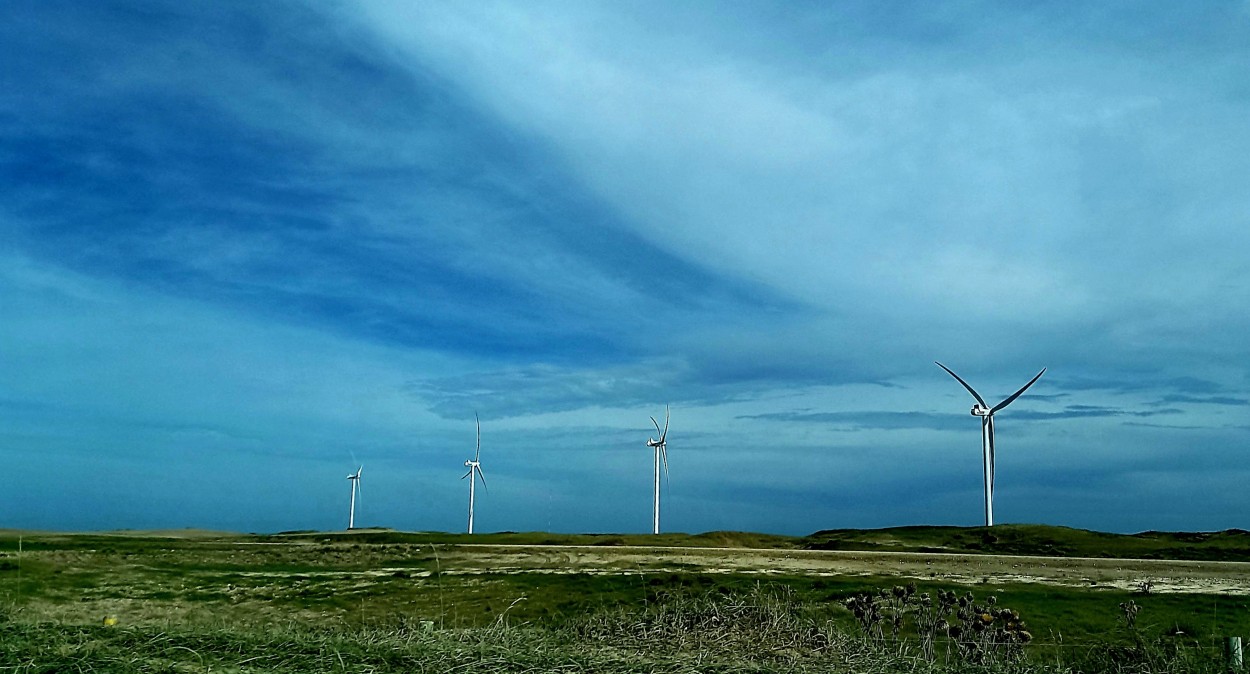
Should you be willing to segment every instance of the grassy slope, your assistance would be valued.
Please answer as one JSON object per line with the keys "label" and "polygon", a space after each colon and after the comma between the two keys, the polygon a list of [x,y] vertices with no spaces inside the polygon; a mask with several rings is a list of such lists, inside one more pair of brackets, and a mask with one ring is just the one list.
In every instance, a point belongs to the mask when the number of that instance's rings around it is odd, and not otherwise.
{"label": "grassy slope", "polygon": [[300,540],[380,544],[440,545],[445,544],[537,545],[624,546],[647,546],[720,547],[762,549],[792,549],[801,547],[801,539],[785,536],[744,532],[715,531],[698,534],[666,533],[657,535],[645,534],[565,534],[541,532],[505,532],[469,534],[438,532],[402,532],[385,529],[362,529],[361,530],[330,532],[290,532],[258,537],[266,541]]}
{"label": "grassy slope", "polygon": [[981,527],[914,526],[879,529],[841,529],[820,531],[805,537],[722,531],[695,534],[669,533],[656,536],[644,534],[556,534],[540,532],[504,532],[472,535],[435,532],[409,533],[380,529],[345,532],[297,532],[261,537],[265,540],[349,541],[366,543],[448,544],[467,543],[533,545],[664,546],[715,547],[766,549],[807,549],[988,554],[1141,559],[1169,559],[1207,561],[1250,561],[1250,532],[1235,529],[1219,532],[1145,532],[1131,535],[1106,533],[1054,526],[1005,524],[991,528]]}
{"label": "grassy slope", "polygon": [[1104,533],[1056,526],[1007,524],[988,528],[919,526],[869,530],[828,530],[815,533],[802,540],[802,546],[809,549],[969,553],[1069,557],[1200,560],[1205,561],[1250,561],[1250,532],[1235,529],[1221,532],[1200,533],[1148,532],[1130,535]]}
{"label": "grassy slope", "polygon": [[672,546],[771,549],[807,549],[1024,555],[1042,556],[1217,561],[1250,561],[1250,532],[1236,529],[1219,532],[1145,532],[1131,535],[1104,533],[1056,526],[1007,524],[988,527],[909,526],[880,529],[832,529],[801,537],[740,532],[718,531],[695,534],[561,534],[541,532],[501,532],[470,535],[440,532],[400,532],[382,528],[332,532],[295,532],[255,535],[195,531],[123,532],[70,534],[0,530],[0,550],[16,550],[19,536],[24,536],[27,549],[107,548],[125,540],[127,546],[159,548],[167,542],[183,540],[234,542],[238,541],[425,545],[457,544],[639,546]]}

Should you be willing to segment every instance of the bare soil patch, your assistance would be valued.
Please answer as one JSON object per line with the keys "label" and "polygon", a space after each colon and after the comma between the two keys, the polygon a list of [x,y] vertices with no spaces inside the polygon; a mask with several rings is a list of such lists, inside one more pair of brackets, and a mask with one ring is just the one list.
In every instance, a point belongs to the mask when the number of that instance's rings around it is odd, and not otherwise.
{"label": "bare soil patch", "polygon": [[476,545],[470,544],[438,547],[444,573],[653,573],[658,571],[774,575],[841,576],[885,576],[966,584],[1036,583],[1070,587],[1097,587],[1133,590],[1148,582],[1153,593],[1208,593],[1250,596],[1250,563],[1090,558],[1074,558],[887,552],[865,552],[611,546]]}

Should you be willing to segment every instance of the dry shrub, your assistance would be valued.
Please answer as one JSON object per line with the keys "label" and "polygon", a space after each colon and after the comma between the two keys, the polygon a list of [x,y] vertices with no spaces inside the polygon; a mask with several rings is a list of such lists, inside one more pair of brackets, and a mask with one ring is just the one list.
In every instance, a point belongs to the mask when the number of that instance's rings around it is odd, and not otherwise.
{"label": "dry shrub", "polygon": [[829,623],[815,620],[809,608],[798,602],[792,589],[782,585],[758,584],[745,591],[714,591],[696,595],[680,594],[662,594],[642,608],[620,607],[596,611],[574,621],[571,626],[575,638],[627,650],[678,653],[739,653],[762,659],[788,659],[827,652],[840,637]]}

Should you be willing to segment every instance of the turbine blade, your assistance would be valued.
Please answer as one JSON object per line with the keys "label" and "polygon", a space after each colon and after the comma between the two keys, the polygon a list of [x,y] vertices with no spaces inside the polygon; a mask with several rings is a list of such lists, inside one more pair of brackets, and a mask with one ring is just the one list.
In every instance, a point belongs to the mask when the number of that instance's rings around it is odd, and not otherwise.
{"label": "turbine blade", "polygon": [[481,482],[485,490],[488,492],[489,490],[486,483],[483,472],[480,467],[476,468],[477,475]]}
{"label": "turbine blade", "polygon": [[477,437],[475,457],[475,461],[480,461],[480,420],[477,412],[475,409],[475,420],[477,431]]}
{"label": "turbine blade", "polygon": [[669,470],[667,460],[667,453],[665,445],[661,444],[659,447],[666,481],[671,488],[671,480],[669,476]]}
{"label": "turbine blade", "polygon": [[1046,370],[1044,367],[1038,374],[1019,390],[1003,401],[991,409],[991,414],[1005,407],[1012,402],[1022,394],[1039,379]]}
{"label": "turbine blade", "polygon": [[471,470],[461,477],[462,480],[468,477],[473,473],[472,468]]}
{"label": "turbine blade", "polygon": [[939,362],[935,361],[937,365],[947,372],[966,388],[978,402],[983,406],[988,407],[988,406],[978,393],[966,382],[951,370]]}
{"label": "turbine blade", "polygon": [[666,437],[667,431],[669,427],[670,415],[669,405],[666,404],[666,422],[663,430],[661,433],[660,442],[664,443]]}
{"label": "turbine blade", "polygon": [[981,417],[983,451],[982,455],[983,465],[983,479],[984,497],[986,500],[986,522],[987,526],[991,520],[990,511],[992,499],[992,476],[990,442],[991,424],[992,416]]}
{"label": "turbine blade", "polygon": [[992,415],[986,417],[988,426],[989,465],[990,483],[990,489],[991,503],[993,497],[996,471],[995,470],[995,452],[994,429],[994,423]]}
{"label": "turbine blade", "polygon": [[656,417],[651,416],[649,420],[652,420],[653,424],[656,428],[658,435],[659,433],[662,438],[663,433],[658,423],[655,418]]}

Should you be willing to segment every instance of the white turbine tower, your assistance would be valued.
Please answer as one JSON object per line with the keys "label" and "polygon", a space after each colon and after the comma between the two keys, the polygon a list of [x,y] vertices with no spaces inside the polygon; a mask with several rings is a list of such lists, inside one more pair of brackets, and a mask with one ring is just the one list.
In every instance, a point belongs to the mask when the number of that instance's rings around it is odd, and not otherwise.
{"label": "white turbine tower", "polygon": [[475,473],[477,479],[480,479],[485,490],[486,484],[483,473],[480,466],[480,419],[475,411],[475,420],[477,428],[477,440],[475,456],[474,460],[468,460],[463,464],[470,469],[461,479],[469,478],[470,482],[468,520],[468,526],[467,533],[473,534],[475,493]]}
{"label": "white turbine tower", "polygon": [[668,469],[666,447],[666,436],[669,424],[669,409],[666,404],[666,421],[662,430],[654,417],[650,417],[659,434],[659,439],[648,438],[647,446],[654,448],[654,498],[653,521],[653,534],[658,534],[660,525],[660,493],[661,487],[660,480],[662,464],[665,477],[668,478]]}
{"label": "white turbine tower", "polygon": [[361,473],[363,469],[362,464],[354,474],[350,474],[346,477],[351,483],[351,494],[348,529],[354,528],[354,517],[356,501],[361,477]]}
{"label": "white turbine tower", "polygon": [[982,397],[966,382],[947,367],[936,361],[934,362],[953,377],[968,390],[977,402],[971,409],[971,415],[981,417],[982,424],[985,516],[986,526],[993,526],[993,502],[995,471],[995,452],[993,415],[1011,403],[1022,394],[1040,378],[1047,368],[1044,368],[1024,386],[992,408],[987,405]]}

